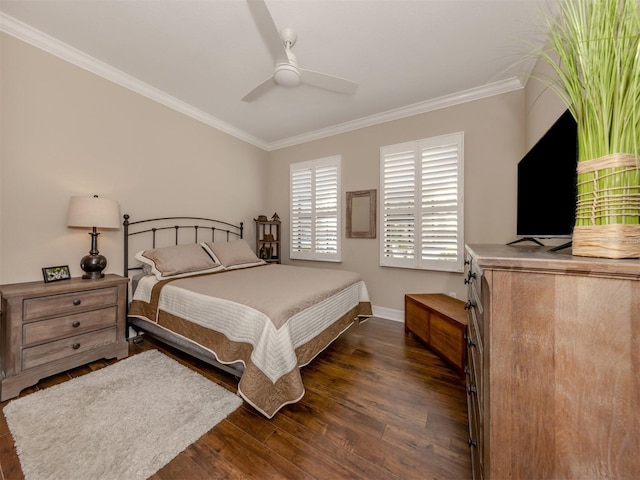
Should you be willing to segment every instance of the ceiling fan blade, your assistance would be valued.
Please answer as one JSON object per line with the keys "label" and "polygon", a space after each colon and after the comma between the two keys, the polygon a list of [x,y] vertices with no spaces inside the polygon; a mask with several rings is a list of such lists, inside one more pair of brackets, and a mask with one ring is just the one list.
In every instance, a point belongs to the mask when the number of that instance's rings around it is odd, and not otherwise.
{"label": "ceiling fan blade", "polygon": [[251,102],[277,86],[272,76],[267,79],[242,98],[242,101],[247,102]]}
{"label": "ceiling fan blade", "polygon": [[278,29],[268,9],[264,0],[247,0],[248,4],[257,27],[274,59],[275,64],[289,62],[288,56]]}
{"label": "ceiling fan blade", "polygon": [[323,73],[304,69],[299,69],[301,76],[301,81],[306,84],[332,91],[347,94],[354,94],[359,85],[351,81]]}

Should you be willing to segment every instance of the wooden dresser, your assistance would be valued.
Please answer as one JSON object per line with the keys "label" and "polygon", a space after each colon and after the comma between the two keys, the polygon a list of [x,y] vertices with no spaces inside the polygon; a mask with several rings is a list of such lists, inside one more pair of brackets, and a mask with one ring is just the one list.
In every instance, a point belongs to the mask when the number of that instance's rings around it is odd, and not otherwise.
{"label": "wooden dresser", "polygon": [[468,285],[468,349],[467,382],[472,463],[474,479],[640,479],[640,292],[640,261],[599,259],[548,252],[542,247],[471,245],[467,247],[465,281]]}
{"label": "wooden dresser", "polygon": [[33,282],[0,286],[1,305],[0,350],[0,401],[17,396],[21,390],[36,383],[42,378],[70,369],[101,358],[125,358],[128,354],[128,344],[125,337],[127,279],[116,275],[107,275],[101,280],[85,280],[78,278],[51,283]]}

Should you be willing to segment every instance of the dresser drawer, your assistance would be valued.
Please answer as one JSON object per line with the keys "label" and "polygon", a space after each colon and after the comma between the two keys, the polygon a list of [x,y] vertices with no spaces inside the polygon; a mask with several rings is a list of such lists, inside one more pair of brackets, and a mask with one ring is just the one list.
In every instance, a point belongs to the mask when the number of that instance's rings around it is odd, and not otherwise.
{"label": "dresser drawer", "polygon": [[106,345],[116,342],[117,336],[117,330],[115,324],[113,327],[70,337],[63,339],[24,349],[22,356],[22,367],[24,370],[62,359]]}
{"label": "dresser drawer", "polygon": [[86,312],[29,323],[23,325],[23,346],[29,346],[61,338],[107,327],[111,325],[116,325],[117,319],[117,307],[115,306],[93,311]]}
{"label": "dresser drawer", "polygon": [[73,313],[77,311],[104,306],[116,305],[118,298],[118,290],[115,288],[109,288],[57,295],[45,296],[37,298],[26,299],[24,303],[23,321],[31,321],[43,318],[65,314]]}

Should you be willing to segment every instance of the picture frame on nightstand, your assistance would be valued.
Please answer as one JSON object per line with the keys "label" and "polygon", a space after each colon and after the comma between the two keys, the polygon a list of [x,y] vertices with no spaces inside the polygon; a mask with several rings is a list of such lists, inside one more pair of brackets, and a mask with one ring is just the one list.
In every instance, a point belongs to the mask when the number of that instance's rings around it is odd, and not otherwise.
{"label": "picture frame on nightstand", "polygon": [[44,281],[46,283],[54,282],[64,280],[69,280],[71,277],[69,268],[66,264],[65,266],[45,267],[42,270]]}

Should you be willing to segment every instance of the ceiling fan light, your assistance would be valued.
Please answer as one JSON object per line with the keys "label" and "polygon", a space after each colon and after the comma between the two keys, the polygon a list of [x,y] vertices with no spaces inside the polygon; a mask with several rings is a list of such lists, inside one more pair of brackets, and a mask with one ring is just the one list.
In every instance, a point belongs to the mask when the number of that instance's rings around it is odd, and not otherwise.
{"label": "ceiling fan light", "polygon": [[283,64],[276,67],[274,74],[274,79],[277,84],[281,86],[288,87],[294,87],[300,84],[300,75],[298,69],[294,66],[287,64]]}

